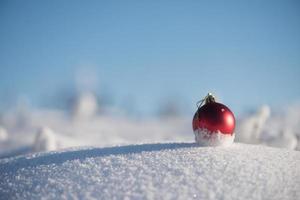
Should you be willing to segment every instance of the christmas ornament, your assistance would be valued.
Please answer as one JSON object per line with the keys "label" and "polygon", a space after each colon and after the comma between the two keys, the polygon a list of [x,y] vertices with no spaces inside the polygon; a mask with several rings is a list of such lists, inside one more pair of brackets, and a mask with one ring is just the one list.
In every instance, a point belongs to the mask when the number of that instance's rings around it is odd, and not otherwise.
{"label": "christmas ornament", "polygon": [[215,101],[215,98],[210,92],[206,97],[197,104],[198,108],[194,116],[193,121],[193,130],[195,135],[195,139],[198,144],[205,146],[228,146],[233,143],[235,134],[234,135],[235,123],[235,118],[233,114],[229,108],[222,104]]}

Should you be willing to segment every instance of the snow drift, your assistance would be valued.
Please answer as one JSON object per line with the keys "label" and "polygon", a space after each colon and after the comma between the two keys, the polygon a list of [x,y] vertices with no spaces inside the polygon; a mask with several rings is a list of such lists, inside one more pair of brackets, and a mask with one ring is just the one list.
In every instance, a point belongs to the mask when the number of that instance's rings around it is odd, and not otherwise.
{"label": "snow drift", "polygon": [[[40,151],[45,151],[62,149],[66,148],[84,146],[94,146],[103,147],[117,145],[144,143],[171,142],[190,142],[194,141],[194,135],[192,129],[192,117],[179,116],[166,118],[154,118],[142,119],[130,117],[115,110],[106,108],[106,111],[99,112],[96,97],[86,93],[73,103],[75,103],[71,111],[67,112],[62,110],[48,110],[23,108],[18,110],[0,114],[0,154],[0,158]],[[246,115],[236,116],[237,120],[235,134],[235,141],[244,143],[257,144],[296,150],[300,150],[300,105],[296,105],[288,106],[286,110],[273,110],[268,106],[263,106],[257,109],[257,111]],[[42,127],[48,127],[45,131]]]}
{"label": "snow drift", "polygon": [[0,160],[0,198],[5,199],[112,199],[237,199],[300,199],[300,152],[256,145],[234,144],[230,147],[199,147],[193,143],[166,143],[164,144],[149,144],[102,148],[76,149],[66,151],[43,153],[39,153]]}

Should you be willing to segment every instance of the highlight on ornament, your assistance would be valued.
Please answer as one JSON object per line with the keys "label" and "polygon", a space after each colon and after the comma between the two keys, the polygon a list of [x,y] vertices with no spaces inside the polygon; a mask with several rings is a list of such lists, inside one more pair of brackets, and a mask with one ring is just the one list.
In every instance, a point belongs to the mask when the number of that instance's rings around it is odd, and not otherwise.
{"label": "highlight on ornament", "polygon": [[233,113],[228,107],[221,103],[216,102],[216,99],[210,92],[206,97],[197,103],[197,110],[193,118],[193,122],[192,123],[195,136],[195,141],[202,146],[227,146],[231,145],[234,141],[235,133],[234,134],[235,126],[235,118]]}

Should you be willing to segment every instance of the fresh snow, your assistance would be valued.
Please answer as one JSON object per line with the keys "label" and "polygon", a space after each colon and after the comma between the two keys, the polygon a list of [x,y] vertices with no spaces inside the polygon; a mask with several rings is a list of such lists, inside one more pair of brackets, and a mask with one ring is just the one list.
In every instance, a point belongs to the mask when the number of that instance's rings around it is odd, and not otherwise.
{"label": "fresh snow", "polygon": [[235,134],[236,133],[230,134],[224,134],[221,132],[220,131],[212,132],[204,128],[200,128],[194,131],[195,136],[195,140],[199,145],[204,146],[222,146],[224,147],[229,146],[234,142]]}
{"label": "fresh snow", "polygon": [[[143,143],[172,142],[189,142],[194,141],[194,136],[191,123],[193,118],[181,116],[173,118],[149,118],[143,119],[135,118],[119,113],[117,114],[110,110],[102,113],[97,113],[98,106],[95,103],[95,99],[89,95],[85,95],[76,102],[73,109],[70,113],[60,110],[40,110],[22,109],[5,113],[0,116],[0,158],[42,151],[56,150],[73,147],[86,146],[90,146],[105,147],[110,146]],[[237,116],[237,120],[235,134],[235,142],[254,144],[262,144],[268,146],[291,149],[296,150],[300,150],[300,105],[287,106],[284,110],[276,110],[272,112],[269,106],[263,106],[255,112]]]}
{"label": "fresh snow", "polygon": [[63,151],[31,154],[24,156],[13,157],[0,160],[0,199],[135,199],[272,199],[300,199],[300,152],[291,150],[267,147],[259,145],[249,145],[236,143],[229,147],[200,147],[194,143],[165,143],[161,144],[148,144],[101,148],[91,148],[71,149]]}
{"label": "fresh snow", "polygon": [[[292,105],[280,110],[273,110],[268,106],[263,106],[252,112],[236,116],[235,143],[227,147],[201,147],[196,143],[192,129],[192,118],[184,116],[147,118],[130,117],[116,109],[99,107],[95,96],[89,93],[85,93],[76,101],[71,110],[36,110],[23,107],[0,114],[0,200],[23,199],[156,199],[300,199],[300,151],[300,105]],[[96,146],[89,149],[85,146]]]}

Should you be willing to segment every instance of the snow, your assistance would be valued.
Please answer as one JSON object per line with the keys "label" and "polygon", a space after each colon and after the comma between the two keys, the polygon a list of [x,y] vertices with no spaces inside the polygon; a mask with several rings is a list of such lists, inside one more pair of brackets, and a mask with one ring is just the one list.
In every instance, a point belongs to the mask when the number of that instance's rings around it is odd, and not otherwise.
{"label": "snow", "polygon": [[297,143],[298,145],[297,137],[293,134],[291,132],[285,131],[283,132],[281,132],[279,136],[275,138],[269,140],[267,144],[269,146],[277,147],[281,148],[296,149],[297,149]]}
{"label": "snow", "polygon": [[260,139],[260,134],[262,131],[263,127],[270,116],[270,108],[267,106],[265,105],[263,106],[257,110],[257,112],[243,120],[241,123],[240,128],[238,132],[244,133],[242,134],[238,134],[238,136],[237,136],[239,141],[244,142],[258,143]]}
{"label": "snow", "polygon": [[[292,105],[283,110],[275,110],[267,106],[262,106],[255,111],[238,117],[235,133],[232,137],[226,139],[225,147],[202,147],[194,143],[195,137],[192,130],[192,118],[181,116],[162,118],[131,118],[115,109],[104,109],[98,106],[95,96],[85,92],[76,102],[71,111],[32,109],[22,107],[18,110],[0,114],[0,199],[182,199],[300,199],[300,151],[300,112],[300,105]],[[235,135],[235,143],[228,145],[234,139]]]}
{"label": "snow", "polygon": [[229,147],[200,147],[194,143],[163,143],[161,144],[147,144],[100,148],[84,148],[70,149],[62,151],[30,154],[25,156],[12,157],[0,160],[0,199],[140,199],[265,199],[300,199],[300,151],[267,147],[260,145],[233,144]]}
{"label": "snow", "polygon": [[58,144],[57,143],[55,134],[52,130],[47,127],[42,127],[42,128],[38,130],[33,146],[33,150],[36,151],[49,151],[54,150],[58,148]]}
{"label": "snow", "polygon": [[235,134],[236,133],[230,134],[223,134],[223,133],[219,131],[215,132],[210,132],[209,130],[201,128],[194,131],[195,136],[195,140],[199,145],[204,146],[225,146],[223,147],[229,146],[234,142]]}
{"label": "snow", "polygon": [[0,127],[0,141],[4,141],[7,140],[8,134],[7,136],[7,132],[4,128]]}
{"label": "snow", "polygon": [[[106,109],[105,112],[97,112],[95,98],[87,94],[79,99],[91,99],[89,100],[82,100],[86,106],[77,106],[79,109],[68,112],[61,110],[51,110],[33,109],[21,107],[22,109],[0,114],[0,126],[2,127],[0,145],[0,158],[39,151],[56,150],[73,147],[86,146],[93,146],[104,147],[116,145],[121,145],[143,143],[172,142],[189,142],[194,141],[194,136],[191,123],[191,117],[179,116],[172,118],[147,118],[143,119],[131,117],[112,109]],[[243,143],[258,144],[282,148],[300,150],[300,142],[298,142],[300,137],[300,105],[295,104],[288,106],[283,110],[273,110],[268,106],[263,106],[256,111],[250,114],[236,116],[237,120],[235,134],[235,141]],[[51,148],[45,147],[36,148],[37,144],[37,134],[42,127],[48,127],[53,134],[49,137],[45,136],[42,143],[55,143]],[[77,104],[79,100],[75,102],[75,109]],[[44,140],[51,140],[47,142]]]}
{"label": "snow", "polygon": [[73,108],[73,116],[78,120],[88,119],[96,115],[98,108],[97,100],[96,96],[89,92],[84,92],[86,93],[81,94],[75,104]]}
{"label": "snow", "polygon": [[236,141],[245,143],[258,144],[263,144],[269,146],[298,150],[300,150],[300,141],[299,143],[300,135],[300,105],[294,104],[296,105],[288,106],[284,110],[279,112],[277,110],[272,114],[270,107],[266,105],[261,107],[254,113],[238,120],[237,124],[236,135]]}
{"label": "snow", "polygon": [[[173,142],[190,142],[194,141],[194,136],[191,123],[192,117],[181,116],[164,118],[138,118],[130,117],[118,110],[111,108],[107,108],[99,112],[97,102],[94,96],[88,93],[83,93],[79,100],[75,101],[71,111],[34,109],[22,106],[18,109],[7,112],[0,115],[0,158],[41,151],[56,150],[73,147],[88,146],[106,147],[110,146],[142,143]],[[263,106],[259,108],[254,112],[236,116],[237,120],[235,134],[235,142],[254,144],[261,144],[269,146],[296,150],[300,150],[300,105],[295,104],[288,106],[282,110],[278,110],[272,109],[268,106]],[[46,127],[52,134],[44,133],[41,141],[38,137],[41,127]]]}

